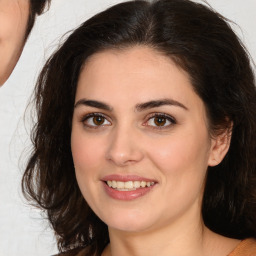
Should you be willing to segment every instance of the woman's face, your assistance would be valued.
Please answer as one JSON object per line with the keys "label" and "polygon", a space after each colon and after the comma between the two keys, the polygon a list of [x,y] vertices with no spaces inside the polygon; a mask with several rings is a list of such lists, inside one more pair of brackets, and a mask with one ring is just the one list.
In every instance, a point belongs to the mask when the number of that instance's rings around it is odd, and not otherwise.
{"label": "woman's face", "polygon": [[23,48],[24,44],[27,25],[29,14],[29,0],[0,0],[0,54],[0,87],[6,81],[14,68],[19,58]]}
{"label": "woman's face", "polygon": [[72,128],[71,145],[77,180],[82,194],[92,209],[110,228],[125,231],[144,231],[154,229],[175,223],[186,216],[190,221],[199,216],[206,172],[208,165],[212,163],[214,142],[209,136],[207,125],[205,108],[202,101],[193,90],[187,74],[179,68],[168,58],[149,48],[136,46],[122,51],[110,50],[95,54],[87,62],[81,72],[76,93]]}

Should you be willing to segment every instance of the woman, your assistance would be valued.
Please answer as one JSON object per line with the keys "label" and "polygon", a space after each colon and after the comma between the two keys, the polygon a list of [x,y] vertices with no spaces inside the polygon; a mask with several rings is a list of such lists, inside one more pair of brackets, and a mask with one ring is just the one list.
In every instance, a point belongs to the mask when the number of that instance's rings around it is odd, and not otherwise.
{"label": "woman", "polygon": [[134,1],[119,4],[91,18],[74,31],[63,45],[47,62],[39,78],[35,92],[38,120],[33,133],[34,149],[23,178],[23,192],[45,211],[56,234],[60,251],[68,251],[68,255],[148,255],[220,255],[256,255],[255,174],[256,117],[255,113],[256,95],[254,77],[246,51],[223,17],[207,7],[187,0],[159,0],[154,2]]}
{"label": "woman", "polygon": [[0,22],[1,26],[0,31],[0,60],[1,58],[0,67],[0,86],[3,85],[10,75],[14,68],[20,56],[25,43],[28,36],[33,26],[36,16],[41,14],[47,2],[50,3],[50,0],[4,0],[0,2]]}

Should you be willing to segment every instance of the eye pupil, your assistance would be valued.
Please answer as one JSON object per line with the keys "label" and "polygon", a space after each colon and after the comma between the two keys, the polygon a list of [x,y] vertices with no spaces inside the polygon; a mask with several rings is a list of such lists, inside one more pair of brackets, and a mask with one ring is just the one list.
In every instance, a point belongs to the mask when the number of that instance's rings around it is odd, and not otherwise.
{"label": "eye pupil", "polygon": [[158,126],[164,126],[166,123],[166,118],[160,117],[155,117],[154,119],[154,123]]}
{"label": "eye pupil", "polygon": [[102,125],[104,122],[104,117],[99,116],[95,116],[94,118],[93,116],[93,123],[96,125]]}

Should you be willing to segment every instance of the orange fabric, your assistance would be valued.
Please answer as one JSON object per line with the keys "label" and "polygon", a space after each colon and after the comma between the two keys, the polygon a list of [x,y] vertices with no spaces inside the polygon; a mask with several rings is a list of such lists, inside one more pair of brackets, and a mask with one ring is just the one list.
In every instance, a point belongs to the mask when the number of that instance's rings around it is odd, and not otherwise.
{"label": "orange fabric", "polygon": [[[250,238],[249,238],[240,242],[236,248],[229,254],[226,256],[256,256],[256,239]],[[54,256],[83,256],[86,252],[87,251],[86,248],[81,250],[79,250],[79,252],[76,250],[72,250],[71,252],[67,253],[59,254]]]}
{"label": "orange fabric", "polygon": [[256,256],[256,240],[251,238],[247,239],[246,239],[240,242],[238,245],[228,256]]}

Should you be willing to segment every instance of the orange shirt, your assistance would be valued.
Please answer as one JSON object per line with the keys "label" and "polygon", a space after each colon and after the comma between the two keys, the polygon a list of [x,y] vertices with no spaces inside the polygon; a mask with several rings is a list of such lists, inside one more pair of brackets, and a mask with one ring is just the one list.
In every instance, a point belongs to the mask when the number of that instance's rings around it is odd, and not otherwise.
{"label": "orange shirt", "polygon": [[252,238],[248,238],[240,242],[238,245],[228,256],[256,256],[256,240]]}
{"label": "orange shirt", "polygon": [[[256,239],[250,238],[249,238],[240,242],[236,248],[229,254],[226,256],[256,256]],[[58,256],[82,256],[86,253],[87,249],[87,248],[80,250],[78,249],[72,250],[69,252],[61,254],[55,255]]]}

